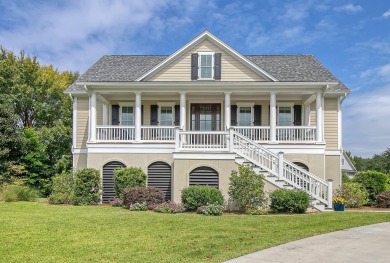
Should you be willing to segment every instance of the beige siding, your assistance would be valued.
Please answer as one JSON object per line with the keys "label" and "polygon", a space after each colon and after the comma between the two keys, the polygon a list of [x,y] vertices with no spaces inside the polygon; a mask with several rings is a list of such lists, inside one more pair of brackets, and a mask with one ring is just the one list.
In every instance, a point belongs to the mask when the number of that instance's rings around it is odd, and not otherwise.
{"label": "beige siding", "polygon": [[338,147],[338,113],[337,109],[338,107],[337,102],[338,104],[337,98],[330,98],[324,100],[324,136],[326,144],[326,148],[329,149],[337,149]]}
{"label": "beige siding", "polygon": [[219,47],[208,40],[205,40],[187,52],[167,66],[159,72],[152,76],[147,80],[152,81],[191,81],[191,54],[198,52],[205,52],[210,51],[222,54],[221,61],[221,81],[264,81],[264,79],[259,75],[251,70],[245,65],[238,61]]}
{"label": "beige siding", "polygon": [[97,102],[97,106],[96,110],[97,114],[97,125],[103,125],[103,103],[98,100]]}
{"label": "beige siding", "polygon": [[76,144],[76,148],[80,148],[85,147],[88,137],[88,126],[89,106],[89,102],[88,98],[78,98],[77,101],[77,123]]}
{"label": "beige siding", "polygon": [[316,126],[316,103],[312,103],[310,107],[310,126]]}

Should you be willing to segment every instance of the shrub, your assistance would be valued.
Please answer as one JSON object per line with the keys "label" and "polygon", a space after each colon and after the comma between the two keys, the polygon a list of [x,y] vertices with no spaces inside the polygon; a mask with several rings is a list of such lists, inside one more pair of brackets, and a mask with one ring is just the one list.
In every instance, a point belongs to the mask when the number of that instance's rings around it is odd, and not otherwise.
{"label": "shrub", "polygon": [[122,207],[123,203],[123,200],[119,198],[114,198],[110,200],[109,199],[109,203],[114,207]]}
{"label": "shrub", "polygon": [[81,204],[85,205],[96,204],[100,202],[100,197],[101,183],[100,174],[98,170],[91,168],[86,168],[77,171],[74,176],[74,184],[72,196],[72,200],[73,204],[77,205]]}
{"label": "shrub", "polygon": [[186,210],[191,211],[195,211],[198,207],[207,205],[212,204],[222,205],[224,201],[221,191],[213,187],[207,186],[191,186],[182,190],[181,200],[183,205]]}
{"label": "shrub", "polygon": [[386,192],[379,193],[376,197],[376,206],[381,207],[390,208],[390,191],[386,191]]}
{"label": "shrub", "polygon": [[353,181],[359,183],[361,183],[363,187],[367,190],[368,194],[369,202],[371,203],[375,202],[376,198],[376,196],[378,193],[386,191],[388,186],[388,180],[389,180],[387,175],[379,172],[373,171],[365,171],[363,172],[359,172],[354,176]]}
{"label": "shrub", "polygon": [[272,211],[278,213],[278,212],[299,213],[304,213],[309,206],[309,196],[305,192],[292,190],[278,189],[280,190],[276,190],[270,194],[271,203],[270,207]]}
{"label": "shrub", "polygon": [[153,209],[155,212],[164,213],[172,213],[170,214],[180,213],[184,212],[184,207],[180,204],[174,203],[176,202],[170,201],[172,202],[166,202],[161,204],[157,206]]}
{"label": "shrub", "polygon": [[123,190],[124,189],[128,187],[145,187],[146,185],[147,176],[143,171],[141,168],[130,167],[128,168],[121,168],[115,169],[114,174],[114,188],[117,196],[121,198]]}
{"label": "shrub", "polygon": [[129,206],[129,210],[132,211],[146,211],[148,210],[148,206],[146,202],[142,203],[138,203],[132,204]]}
{"label": "shrub", "polygon": [[52,179],[52,192],[50,196],[48,198],[49,203],[52,204],[70,204],[72,201],[72,196],[71,198],[73,186],[73,177],[72,173],[67,172],[63,172],[62,174],[54,176]]}
{"label": "shrub", "polygon": [[215,204],[211,204],[206,206],[202,206],[197,208],[197,213],[202,214],[208,216],[221,216],[223,213],[224,208],[223,206],[216,203]]}
{"label": "shrub", "polygon": [[6,185],[2,187],[1,192],[1,199],[6,202],[27,201],[34,201],[37,199],[38,195],[37,191],[27,186],[13,184],[11,185]]}
{"label": "shrub", "polygon": [[264,197],[264,181],[262,175],[256,174],[252,168],[242,165],[238,167],[238,171],[232,171],[230,178],[229,188],[228,192],[229,196],[233,199],[241,210],[253,209],[257,209],[262,206],[263,206],[265,198]]}
{"label": "shrub", "polygon": [[365,188],[364,189],[360,183],[349,182],[351,183],[344,183],[342,186],[342,196],[345,200],[345,203],[346,207],[354,208],[355,207],[360,207],[366,204],[367,204],[368,193],[367,192]]}
{"label": "shrub", "polygon": [[160,204],[164,202],[163,194],[162,190],[159,189],[154,187],[128,187],[123,190],[123,205],[127,207],[131,207],[129,206],[136,203],[146,203],[148,207],[149,206],[153,204]]}

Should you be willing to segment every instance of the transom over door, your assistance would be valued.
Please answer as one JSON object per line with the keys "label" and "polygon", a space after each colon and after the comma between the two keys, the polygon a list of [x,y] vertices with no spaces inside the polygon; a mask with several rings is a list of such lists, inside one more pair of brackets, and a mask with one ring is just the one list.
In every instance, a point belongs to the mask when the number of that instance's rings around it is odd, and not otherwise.
{"label": "transom over door", "polygon": [[191,130],[204,131],[221,131],[221,104],[191,104]]}

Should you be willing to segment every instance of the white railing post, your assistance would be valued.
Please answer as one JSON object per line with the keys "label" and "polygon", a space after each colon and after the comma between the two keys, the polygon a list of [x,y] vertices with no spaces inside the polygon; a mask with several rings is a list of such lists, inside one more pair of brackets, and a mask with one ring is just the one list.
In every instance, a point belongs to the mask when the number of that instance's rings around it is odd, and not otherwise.
{"label": "white railing post", "polygon": [[228,144],[229,142],[228,146],[229,148],[229,152],[234,152],[234,128],[230,128],[229,131]]}
{"label": "white railing post", "polygon": [[283,175],[284,165],[284,152],[279,152],[278,155],[278,176],[281,181],[284,177]]}
{"label": "white railing post", "polygon": [[180,130],[177,126],[175,129],[175,150],[177,153],[180,149]]}
{"label": "white railing post", "polygon": [[334,180],[330,179],[326,181],[328,181],[328,208],[333,208],[333,204],[332,200],[333,196],[333,181]]}

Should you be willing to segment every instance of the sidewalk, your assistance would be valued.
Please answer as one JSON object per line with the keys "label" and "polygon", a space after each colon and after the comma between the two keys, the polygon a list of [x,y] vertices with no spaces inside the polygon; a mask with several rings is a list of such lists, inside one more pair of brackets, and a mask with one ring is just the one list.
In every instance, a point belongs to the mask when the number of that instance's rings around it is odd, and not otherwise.
{"label": "sidewalk", "polygon": [[251,262],[278,263],[294,262],[311,263],[332,263],[336,262],[349,263],[386,263],[390,262],[390,222],[376,224],[344,230],[316,236],[288,243],[243,256],[232,260],[226,261],[226,263],[247,263]]}

